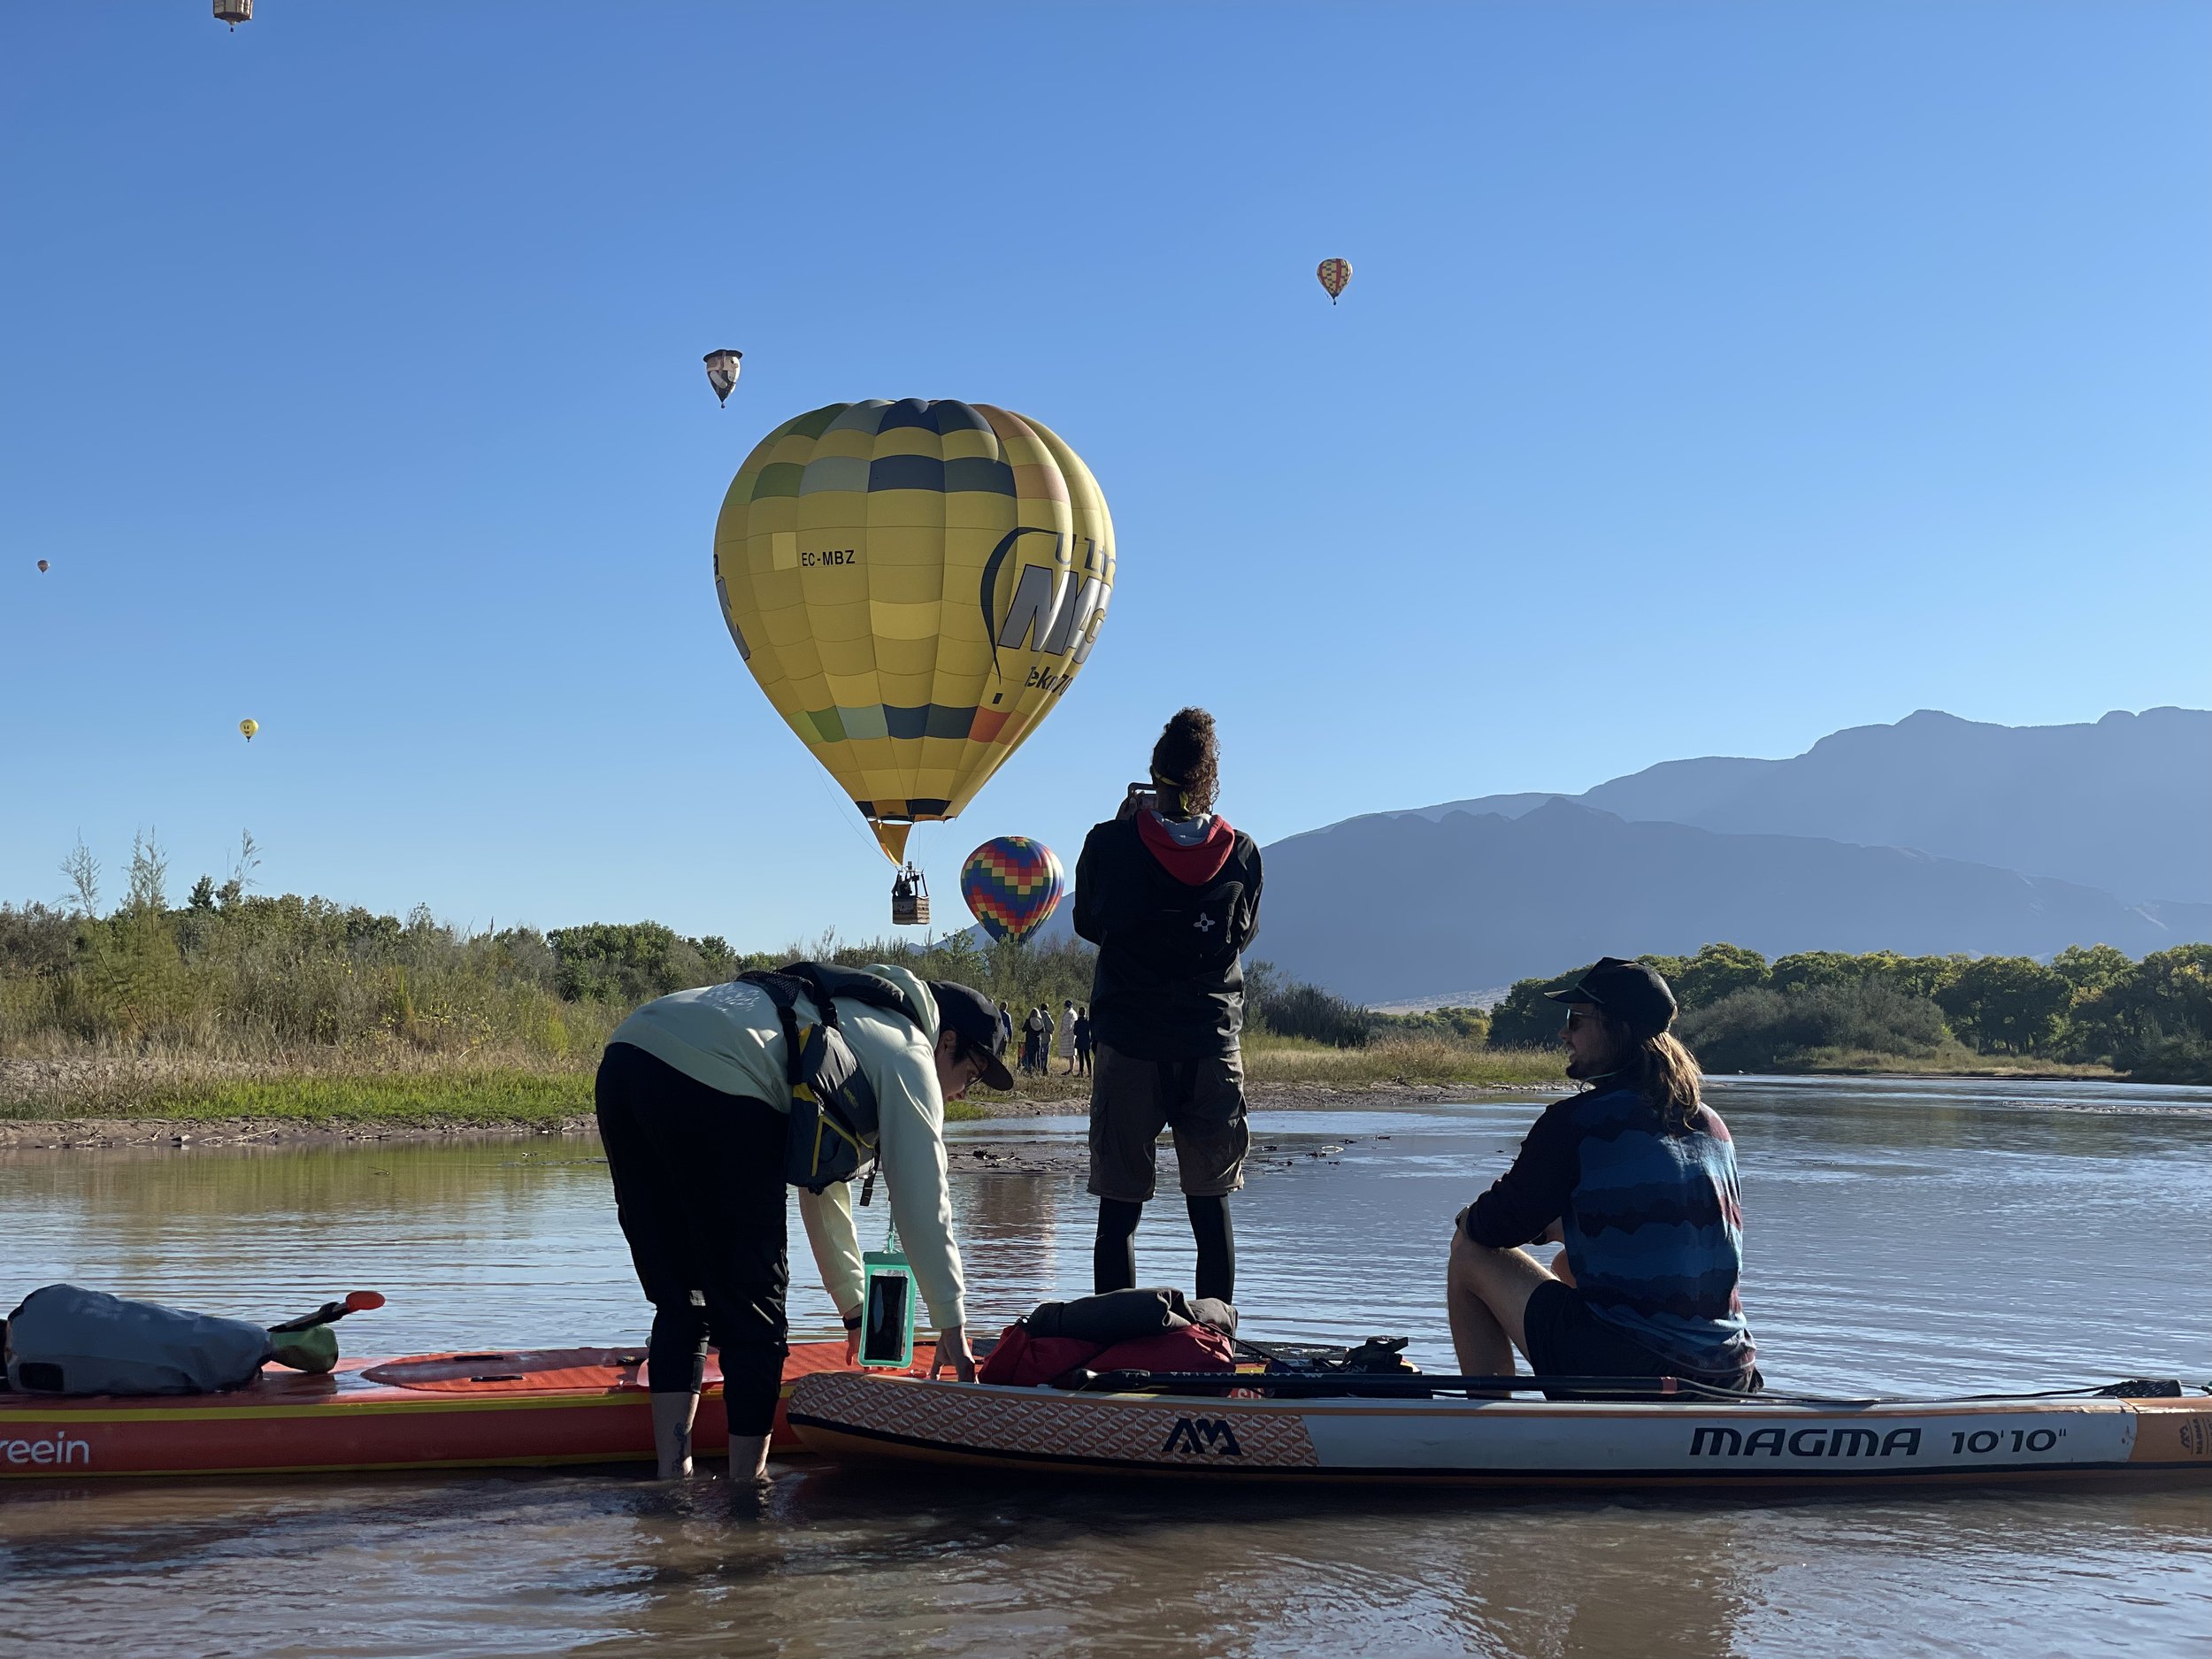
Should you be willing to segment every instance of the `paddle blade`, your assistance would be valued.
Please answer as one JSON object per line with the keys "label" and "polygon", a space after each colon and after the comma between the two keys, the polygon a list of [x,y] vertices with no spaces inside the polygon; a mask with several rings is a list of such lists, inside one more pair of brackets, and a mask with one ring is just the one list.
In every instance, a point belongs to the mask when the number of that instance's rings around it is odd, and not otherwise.
{"label": "paddle blade", "polygon": [[348,1294],[343,1301],[347,1312],[370,1311],[380,1309],[386,1305],[386,1299],[380,1292],[357,1290]]}

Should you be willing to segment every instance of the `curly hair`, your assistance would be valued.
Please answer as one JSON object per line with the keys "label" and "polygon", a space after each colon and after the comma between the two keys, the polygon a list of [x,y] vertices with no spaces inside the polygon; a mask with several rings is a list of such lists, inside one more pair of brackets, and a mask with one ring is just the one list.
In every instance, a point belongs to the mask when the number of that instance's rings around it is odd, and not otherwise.
{"label": "curly hair", "polygon": [[[1202,709],[1187,706],[1169,719],[1153,749],[1150,764],[1154,779],[1178,794],[1179,810],[1165,815],[1179,818],[1210,811],[1218,795],[1218,748],[1213,716]],[[1163,810],[1171,803],[1163,801]]]}

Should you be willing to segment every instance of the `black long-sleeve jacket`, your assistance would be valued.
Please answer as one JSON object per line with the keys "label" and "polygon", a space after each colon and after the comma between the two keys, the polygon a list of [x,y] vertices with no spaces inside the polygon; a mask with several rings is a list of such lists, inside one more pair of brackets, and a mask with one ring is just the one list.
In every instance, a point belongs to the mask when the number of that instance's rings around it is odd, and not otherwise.
{"label": "black long-sleeve jacket", "polygon": [[[1087,836],[1078,864],[1072,923],[1075,933],[1100,947],[1090,1008],[1098,1043],[1133,1057],[1159,1060],[1202,1058],[1236,1052],[1243,1018],[1241,954],[1256,933],[1262,884],[1260,851],[1248,835],[1232,830],[1233,846],[1210,872],[1194,849],[1156,854],[1133,816],[1096,825]],[[1163,857],[1172,859],[1184,873],[1172,873]]]}

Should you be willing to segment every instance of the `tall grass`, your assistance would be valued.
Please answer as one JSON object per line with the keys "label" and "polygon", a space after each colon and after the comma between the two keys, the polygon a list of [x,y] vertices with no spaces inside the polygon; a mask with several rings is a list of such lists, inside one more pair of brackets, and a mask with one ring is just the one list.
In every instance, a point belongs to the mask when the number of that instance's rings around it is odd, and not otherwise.
{"label": "tall grass", "polygon": [[1394,1084],[1493,1084],[1547,1085],[1564,1082],[1564,1054],[1556,1049],[1494,1049],[1471,1041],[1437,1034],[1379,1035],[1359,1048],[1340,1048],[1302,1039],[1279,1037],[1263,1032],[1249,1034],[1243,1048],[1247,1079],[1255,1083],[1359,1087]]}
{"label": "tall grass", "polygon": [[[1006,1005],[1018,1025],[1030,1008],[1088,1002],[1095,954],[1087,944],[991,944],[970,936],[841,941],[833,934],[774,952],[739,953],[718,937],[688,938],[652,922],[480,933],[442,923],[422,906],[403,918],[313,897],[250,895],[250,841],[227,884],[202,878],[181,907],[166,902],[166,859],[149,835],[134,845],[125,901],[109,915],[98,915],[98,868],[87,853],[65,864],[76,896],[70,907],[0,905],[0,1116],[247,1117],[320,1124],[549,1123],[589,1110],[590,1071],[613,1029],[642,1000],[795,959],[898,964],[925,979],[966,982]],[[1402,1082],[1551,1082],[1561,1076],[1557,1057],[1483,1048],[1479,1028],[1392,1023],[1254,964],[1245,1054],[1255,1082],[1354,1087]],[[1080,1079],[1025,1079],[1022,1094],[1054,1100],[1087,1091]]]}

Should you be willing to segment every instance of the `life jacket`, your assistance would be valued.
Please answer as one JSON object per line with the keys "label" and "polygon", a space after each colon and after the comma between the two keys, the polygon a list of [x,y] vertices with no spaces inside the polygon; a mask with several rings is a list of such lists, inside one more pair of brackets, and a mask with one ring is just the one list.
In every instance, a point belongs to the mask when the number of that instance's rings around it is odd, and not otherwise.
{"label": "life jacket", "polygon": [[[877,1157],[880,1127],[878,1098],[839,1025],[834,1002],[841,997],[890,1010],[926,1031],[925,1018],[904,990],[878,974],[827,964],[797,961],[778,969],[747,972],[739,979],[759,988],[774,1003],[786,1041],[787,1077],[793,1094],[784,1171],[786,1182],[818,1194],[833,1182],[850,1179]],[[820,1013],[818,1024],[801,1025],[796,1004],[804,995]]]}

